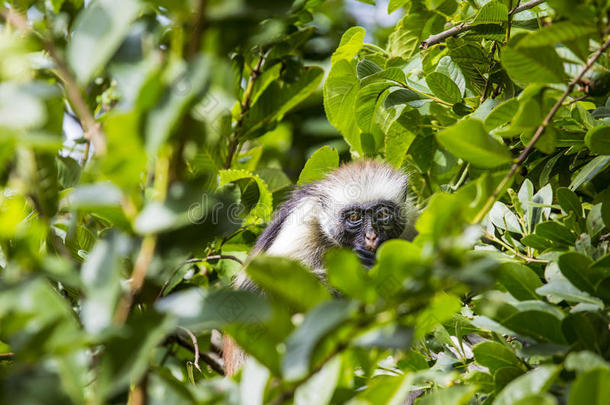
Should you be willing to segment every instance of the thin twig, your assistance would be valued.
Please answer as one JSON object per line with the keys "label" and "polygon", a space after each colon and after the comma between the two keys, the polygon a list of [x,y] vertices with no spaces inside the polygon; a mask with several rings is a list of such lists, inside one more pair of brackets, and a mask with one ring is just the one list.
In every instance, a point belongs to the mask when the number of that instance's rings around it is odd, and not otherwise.
{"label": "thin twig", "polygon": [[562,95],[553,106],[538,128],[530,141],[513,164],[508,173],[502,180],[473,221],[476,223],[480,222],[502,193],[512,178],[520,168],[533,149],[536,143],[544,133],[546,127],[550,124],[552,119],[576,85],[580,82],[582,78],[591,68],[597,60],[610,46],[610,39],[608,39],[602,45],[587,62],[583,68],[575,78],[571,81]]}
{"label": "thin twig", "polygon": [[520,12],[530,9],[538,5],[542,4],[542,3],[547,0],[533,0],[518,6],[509,11],[509,15],[513,15]]}
{"label": "thin twig", "polygon": [[563,104],[566,105],[570,105],[583,100],[590,96],[586,94],[575,98]]}
{"label": "thin twig", "polygon": [[14,355],[14,353],[10,352],[6,353],[0,353],[0,361],[5,360],[9,360],[13,359]]}
{"label": "thin twig", "polygon": [[497,46],[497,43],[498,42],[494,41],[491,47],[490,54],[490,58],[491,62],[490,65],[490,69],[487,80],[486,81],[484,91],[480,101],[481,101],[481,103],[486,100],[489,95],[489,91],[491,88],[491,76],[492,72],[491,71],[495,63],[494,55],[495,55],[496,50]]}
{"label": "thin twig", "polygon": [[181,326],[178,327],[184,331],[185,331],[190,338],[193,345],[194,353],[194,359],[193,363],[196,369],[201,373],[201,369],[199,365],[200,352],[199,351],[198,342],[196,336],[188,329]]}
{"label": "thin twig", "polygon": [[509,251],[509,252],[525,261],[529,263],[541,263],[546,264],[550,262],[548,260],[532,258],[524,255],[503,241],[497,238],[493,235],[486,231],[483,231],[484,236],[490,240],[499,244]]}
{"label": "thin twig", "polygon": [[202,258],[195,258],[185,261],[185,263],[192,263],[207,262],[213,260],[219,260],[223,259],[232,260],[242,265],[244,264],[243,261],[235,256],[231,255],[212,255]]}
{"label": "thin twig", "polygon": [[513,2],[514,1],[510,0],[510,4],[511,12],[509,12],[507,19],[507,26],[504,44],[508,44],[510,37],[512,22],[513,17],[514,13],[512,13],[512,10],[516,10],[520,3],[520,0],[517,0],[517,3],[515,8],[512,7]]}
{"label": "thin twig", "polygon": [[39,37],[42,41],[43,47],[55,64],[56,68],[56,75],[63,83],[67,98],[83,126],[84,133],[84,137],[94,144],[96,153],[102,155],[106,153],[106,141],[100,125],[95,119],[82,95],[79,87],[74,77],[65,62],[59,55],[53,42],[35,31],[28,23],[27,19],[20,13],[12,9],[7,9],[0,5],[0,12],[7,21],[19,29],[29,34],[33,34]]}
{"label": "thin twig", "polygon": [[[218,361],[213,358],[209,355],[205,353],[200,353],[200,359],[208,365],[209,365],[212,370],[221,375],[225,376],[225,371],[223,365]],[[184,340],[181,336],[177,335],[171,335],[167,341],[176,343],[180,346],[194,353],[196,348],[190,343]]]}
{"label": "thin twig", "polygon": [[240,141],[240,133],[247,114],[250,108],[250,104],[253,90],[256,79],[259,77],[261,68],[266,55],[266,54],[261,54],[256,65],[252,71],[244,94],[243,102],[242,102],[240,115],[234,131],[229,142],[228,150],[224,168],[229,169]]}
{"label": "thin twig", "polygon": [[231,255],[211,255],[204,258],[195,258],[189,259],[184,262],[177,267],[172,273],[170,277],[166,280],[159,292],[156,299],[159,299],[164,294],[165,290],[176,273],[186,264],[199,263],[203,262],[207,262],[211,260],[222,260],[220,259],[232,260],[238,263],[243,266],[243,261],[235,256]]}
{"label": "thin twig", "polygon": [[[450,37],[457,35],[461,33],[470,30],[476,26],[463,23],[460,24],[440,33],[429,36],[426,40],[422,41],[419,47],[421,49],[427,49],[431,46],[439,43]],[[509,11],[509,17],[510,19],[513,15],[522,11],[530,9],[544,2],[546,0],[532,0]]]}
{"label": "thin twig", "polygon": [[419,48],[423,50],[427,49],[431,46],[441,42],[450,37],[455,36],[461,33],[469,30],[473,28],[474,26],[463,23],[444,31],[440,33],[429,36],[428,38],[420,43]]}
{"label": "thin twig", "polygon": [[156,235],[149,235],[144,238],[133,270],[130,291],[122,295],[117,308],[114,319],[116,323],[122,324],[127,320],[133,301],[134,297],[139,291],[142,286],[151,262],[153,258],[157,240]]}

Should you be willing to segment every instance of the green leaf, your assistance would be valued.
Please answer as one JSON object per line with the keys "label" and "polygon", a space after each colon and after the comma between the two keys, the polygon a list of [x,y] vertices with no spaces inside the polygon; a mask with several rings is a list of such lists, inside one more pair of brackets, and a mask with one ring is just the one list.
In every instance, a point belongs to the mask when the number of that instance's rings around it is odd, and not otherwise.
{"label": "green leaf", "polygon": [[561,272],[571,283],[579,289],[588,293],[595,295],[597,283],[603,279],[603,271],[592,266],[593,262],[589,257],[577,252],[568,252],[561,255],[558,260],[558,264]]}
{"label": "green leaf", "polygon": [[74,26],[66,49],[67,61],[79,84],[86,85],[93,77],[108,61],[119,47],[132,26],[132,22],[137,18],[142,9],[142,4],[136,0],[96,0],[83,9],[74,22]]}
{"label": "green leaf", "polygon": [[606,405],[610,396],[610,384],[607,383],[610,381],[610,370],[606,369],[594,369],[583,373],[577,377],[570,390],[568,404],[569,405],[589,404],[594,405]]}
{"label": "green leaf", "polygon": [[587,293],[576,288],[570,282],[562,280],[554,280],[535,290],[537,293],[544,296],[549,295],[553,296],[571,303],[577,303],[581,302],[595,305],[596,306],[601,309],[605,306],[600,299],[593,297]]}
{"label": "green leaf", "polygon": [[388,3],[388,7],[387,11],[389,15],[390,14],[402,7],[411,2],[411,0],[390,0]]}
{"label": "green leaf", "polygon": [[593,128],[589,130],[585,136],[585,143],[591,152],[601,155],[610,155],[610,126],[606,126],[602,125]]}
{"label": "green leaf", "polygon": [[588,234],[592,237],[597,236],[606,226],[602,217],[602,203],[594,204],[590,210],[586,218],[586,227]]}
{"label": "green leaf", "polygon": [[413,383],[414,373],[405,373],[402,375],[382,375],[370,380],[370,382],[364,391],[359,392],[352,401],[347,403],[351,405],[362,404],[389,405],[400,405],[405,403],[405,399],[409,392],[413,390]]}
{"label": "green leaf", "polygon": [[120,261],[120,245],[126,241],[118,235],[114,235],[109,240],[99,239],[88,256],[82,267],[81,274],[82,282],[85,287],[86,298],[82,304],[81,317],[85,330],[92,335],[96,335],[112,325],[113,318],[121,292]]}
{"label": "green leaf", "polygon": [[47,119],[47,113],[44,102],[37,93],[36,88],[42,88],[41,84],[20,85],[13,82],[0,83],[0,129],[5,130],[30,129],[43,126]]}
{"label": "green leaf", "polygon": [[461,309],[461,302],[458,297],[444,293],[439,293],[433,298],[428,307],[423,310],[418,316],[416,322],[415,340],[423,339],[426,335],[428,333],[432,331],[439,325],[450,319],[456,313]]}
{"label": "green leaf", "polygon": [[488,135],[480,121],[468,118],[458,122],[458,123],[437,133],[436,138],[441,145],[451,153],[457,157],[464,159],[476,166],[484,168],[493,168],[511,161],[511,157],[510,153],[506,147]]}
{"label": "green leaf", "polygon": [[557,243],[568,245],[572,245],[576,242],[577,236],[574,231],[563,225],[557,222],[551,221],[546,222],[538,223],[535,228],[535,234]]}
{"label": "green leaf", "polygon": [[543,365],[511,381],[497,396],[494,402],[495,405],[511,405],[520,400],[534,394],[540,394],[544,393],[548,390],[560,371],[559,366],[549,365]]}
{"label": "green leaf", "polygon": [[572,352],[567,355],[565,361],[565,369],[571,371],[575,371],[580,373],[592,370],[593,369],[602,369],[600,368],[610,369],[610,363],[600,356],[590,351],[586,351]]}
{"label": "green leaf", "polygon": [[328,146],[323,146],[314,152],[310,158],[306,162],[304,167],[299,176],[297,183],[299,186],[315,182],[324,178],[329,173],[339,166],[339,156],[337,150]]}
{"label": "green leaf", "polygon": [[375,129],[374,117],[377,109],[380,107],[384,100],[384,92],[393,85],[389,82],[375,82],[362,87],[359,91],[356,100],[356,120],[361,131],[365,133],[372,133]]}
{"label": "green leaf", "polygon": [[558,403],[556,398],[552,394],[546,393],[542,393],[544,394],[540,394],[528,395],[513,403],[513,405],[557,405]]}
{"label": "green leaf", "polygon": [[342,368],[342,356],[336,356],[324,365],[321,370],[316,373],[303,384],[299,386],[295,392],[294,401],[294,405],[325,405],[329,403],[335,391],[337,384],[340,380]]}
{"label": "green leaf", "polygon": [[505,101],[495,107],[489,114],[485,119],[484,123],[486,130],[490,131],[503,125],[511,121],[514,117],[519,107],[519,103],[516,99],[512,98]]}
{"label": "green leaf", "polygon": [[472,24],[475,25],[481,24],[498,23],[502,23],[507,21],[508,17],[508,7],[503,3],[497,0],[493,0],[488,2],[480,9],[475,18]]}
{"label": "green leaf", "polygon": [[537,339],[537,340],[560,344],[567,343],[561,329],[561,322],[563,315],[559,310],[552,306],[541,301],[521,301],[514,306],[520,311],[509,316],[505,319],[501,321],[503,325],[519,334]]}
{"label": "green leaf", "polygon": [[111,183],[106,182],[104,183],[98,183],[84,184],[77,187],[68,195],[69,205],[73,208],[87,210],[93,209],[96,207],[119,206],[123,197],[120,189],[119,189]]}
{"label": "green leaf", "polygon": [[366,77],[361,80],[361,85],[364,86],[377,82],[383,82],[385,81],[396,82],[396,84],[402,84],[406,83],[406,80],[404,72],[398,68],[394,67],[390,67],[383,70],[372,74]]}
{"label": "green leaf", "polygon": [[564,70],[562,61],[554,49],[549,47],[527,48],[515,47],[510,45],[502,49],[501,60],[502,64],[511,78],[518,83],[561,83],[565,81],[566,76]]}
{"label": "green leaf", "polygon": [[416,136],[411,130],[413,127],[413,116],[412,111],[405,109],[398,118],[392,121],[390,125],[385,131],[384,146],[385,144],[385,159],[387,162],[395,167],[399,168],[404,160],[410,147]]}
{"label": "green leaf", "polygon": [[173,316],[181,326],[195,331],[208,330],[215,328],[222,328],[228,325],[239,323],[241,326],[260,323],[267,320],[271,314],[271,308],[264,298],[257,294],[242,290],[237,291],[228,289],[215,291],[206,290],[201,288],[189,288],[170,294],[156,302],[154,306],[157,311]]}
{"label": "green leaf", "polygon": [[341,60],[333,65],[324,85],[324,108],[329,121],[343,136],[352,149],[358,152],[362,152],[360,141],[360,131],[356,122],[355,112],[356,100],[360,85],[360,81],[352,64],[345,60]]}
{"label": "green leaf", "polygon": [[553,246],[549,244],[547,239],[534,234],[528,234],[519,241],[526,246],[533,248],[540,251],[543,251]]}
{"label": "green leaf", "polygon": [[426,82],[431,91],[440,99],[449,103],[454,104],[460,102],[462,98],[461,92],[457,85],[447,76],[445,74],[437,72],[432,72],[426,76]]}
{"label": "green leaf", "polygon": [[330,300],[321,304],[308,313],[303,322],[288,338],[286,342],[286,352],[282,361],[282,373],[284,378],[288,381],[296,381],[306,376],[310,368],[312,360],[312,355],[315,348],[324,337],[335,330],[352,316],[357,308],[352,302],[341,300]]}
{"label": "green leaf", "polygon": [[104,344],[104,355],[100,357],[96,381],[103,396],[108,398],[119,393],[130,385],[139,381],[148,369],[151,356],[155,349],[175,327],[173,320],[169,317],[163,316],[151,311],[143,313],[138,313],[128,319],[126,327],[121,334],[113,334]]}
{"label": "green leaf", "polygon": [[282,63],[278,63],[265,70],[254,82],[250,100],[250,105],[254,105],[266,89],[275,81],[279,79],[282,67]]}
{"label": "green leaf", "polygon": [[231,169],[227,170],[223,170],[219,172],[219,180],[220,186],[243,179],[251,179],[257,184],[259,195],[258,201],[246,218],[245,223],[249,224],[268,221],[270,219],[273,208],[273,197],[264,181],[257,175],[245,170]]}
{"label": "green leaf", "polygon": [[469,385],[455,385],[449,387],[437,389],[428,393],[422,397],[418,398],[417,403],[419,405],[464,405],[468,404],[470,400],[476,392],[476,387]]}
{"label": "green leaf", "polygon": [[344,60],[351,61],[361,49],[366,32],[364,28],[355,26],[350,28],[343,34],[339,45],[331,57],[331,65],[335,65],[338,61]]}
{"label": "green leaf", "polygon": [[[607,324],[601,319],[595,316],[592,311],[596,311],[598,307],[594,305],[586,304],[578,304],[572,308],[573,313],[566,317],[562,323],[562,329],[568,342],[575,348],[588,350],[596,352],[601,352],[600,347],[600,342],[603,346],[603,337],[607,332]],[[573,312],[579,305],[587,305],[587,312]]]}
{"label": "green leaf", "polygon": [[297,262],[289,259],[276,257],[261,257],[256,258],[250,262],[246,268],[246,272],[251,279],[260,287],[272,295],[294,307],[298,310],[307,310],[330,298],[330,295],[322,283],[309,271]]}
{"label": "green leaf", "polygon": [[573,178],[571,183],[569,187],[571,190],[575,190],[583,184],[587,183],[590,181],[601,172],[605,170],[610,164],[610,156],[598,156],[590,161],[583,167],[581,168]]}
{"label": "green leaf", "polygon": [[145,135],[146,133],[146,150],[149,156],[155,156],[160,148],[168,139],[184,115],[192,105],[197,97],[208,88],[213,66],[211,58],[206,56],[199,56],[187,65],[180,66],[181,72],[175,79],[171,86],[166,90],[161,100],[150,112],[147,117]]}
{"label": "green leaf", "polygon": [[411,58],[419,49],[419,44],[425,37],[433,32],[437,32],[442,30],[442,25],[445,19],[436,14],[431,14],[427,12],[411,13],[404,16],[396,26],[388,39],[388,52],[393,56],[399,56],[406,59]]}
{"label": "green leaf", "polygon": [[521,128],[535,128],[539,126],[543,119],[541,103],[537,97],[532,97],[521,101],[518,109],[512,121],[512,127]]}
{"label": "green leaf", "polygon": [[414,273],[416,265],[420,260],[421,248],[408,241],[397,239],[392,239],[382,244],[377,252],[377,263],[369,274],[373,279],[379,295],[388,297],[397,292],[401,287],[403,280]]}
{"label": "green leaf", "polygon": [[439,60],[435,70],[437,72],[444,74],[450,78],[458,87],[461,95],[463,95],[466,89],[466,80],[463,73],[458,64],[454,62],[450,56],[446,55]]}
{"label": "green leaf", "polygon": [[413,337],[413,329],[399,325],[390,324],[374,328],[356,337],[352,342],[353,345],[358,347],[370,349],[373,348],[389,349],[404,350],[408,349],[411,344]]}
{"label": "green leaf", "polygon": [[568,188],[564,187],[559,187],[556,192],[557,196],[557,200],[563,211],[567,214],[569,214],[573,212],[577,219],[582,217],[582,206],[580,200],[577,195],[573,191]]}
{"label": "green leaf", "polygon": [[372,61],[367,59],[363,59],[358,63],[357,68],[357,72],[358,78],[362,80],[362,79],[374,74],[382,71],[382,68]]}
{"label": "green leaf", "polygon": [[488,215],[489,219],[497,228],[511,232],[522,234],[523,232],[521,225],[518,218],[504,203],[498,201],[494,203]]}
{"label": "green leaf", "polygon": [[459,67],[463,73],[466,80],[466,87],[478,94],[483,94],[486,81],[481,72],[486,72],[489,68],[489,62],[487,53],[478,42],[468,41],[461,38],[447,38],[447,45],[449,49],[449,54],[451,58]]}
{"label": "green leaf", "polygon": [[262,405],[264,400],[265,388],[271,376],[270,372],[267,368],[260,364],[253,358],[248,358],[245,363],[242,369],[242,376],[240,386],[241,394],[248,399],[251,404],[256,405]]}
{"label": "green leaf", "polygon": [[522,48],[551,46],[559,42],[565,43],[565,42],[589,36],[597,32],[597,27],[593,25],[578,23],[571,21],[559,21],[543,27],[536,31],[529,34],[519,41],[518,47]]}
{"label": "green leaf", "polygon": [[528,267],[522,264],[510,262],[500,265],[497,274],[497,279],[509,292],[512,296],[519,300],[536,300],[540,298],[536,293],[538,287],[542,286],[542,283],[536,273]]}
{"label": "green leaf", "polygon": [[104,124],[105,133],[107,140],[107,149],[113,152],[109,154],[101,161],[101,168],[107,178],[116,185],[129,192],[134,188],[139,187],[141,181],[140,176],[146,169],[147,157],[141,137],[140,132],[140,127],[141,121],[139,115],[135,113],[116,113],[108,115]]}
{"label": "green leaf", "polygon": [[299,75],[297,80],[293,82],[277,81],[272,81],[263,92],[257,101],[250,108],[246,116],[243,127],[243,131],[239,136],[247,139],[257,133],[259,129],[276,120],[281,120],[285,114],[291,110],[308,97],[318,88],[325,73],[320,67],[305,67]]}
{"label": "green leaf", "polygon": [[484,341],[472,347],[476,363],[488,368],[493,375],[497,369],[504,367],[515,367],[520,368],[522,367],[521,362],[513,352],[513,351],[504,345],[493,341]]}
{"label": "green leaf", "polygon": [[329,284],[337,289],[348,297],[360,299],[365,302],[372,302],[378,297],[373,287],[372,281],[357,257],[353,252],[345,250],[332,250],[326,256],[326,266]]}

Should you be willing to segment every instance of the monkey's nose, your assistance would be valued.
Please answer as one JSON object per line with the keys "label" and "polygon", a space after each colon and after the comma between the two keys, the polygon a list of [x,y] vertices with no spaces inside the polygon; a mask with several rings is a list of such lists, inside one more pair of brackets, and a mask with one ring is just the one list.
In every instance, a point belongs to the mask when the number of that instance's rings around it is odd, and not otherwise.
{"label": "monkey's nose", "polygon": [[378,242],[378,238],[379,239],[377,234],[373,232],[366,232],[365,237],[365,242],[364,244],[366,249],[372,251],[376,251]]}

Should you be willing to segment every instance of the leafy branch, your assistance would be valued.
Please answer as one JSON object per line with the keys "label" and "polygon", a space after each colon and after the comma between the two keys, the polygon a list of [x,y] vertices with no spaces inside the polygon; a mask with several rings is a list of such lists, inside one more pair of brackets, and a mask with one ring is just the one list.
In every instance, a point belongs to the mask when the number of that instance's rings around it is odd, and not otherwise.
{"label": "leafy branch", "polygon": [[53,42],[33,29],[29,24],[26,18],[20,13],[12,9],[7,9],[0,5],[0,13],[5,19],[9,23],[28,34],[33,34],[39,38],[42,42],[43,47],[53,61],[55,65],[56,70],[55,74],[63,83],[67,98],[73,108],[81,123],[84,131],[84,137],[94,145],[97,154],[102,155],[106,154],[106,144],[105,137],[100,125],[95,119],[87,104],[73,75],[70,71],[66,63],[60,56]]}
{"label": "leafy branch", "polygon": [[[430,36],[425,40],[421,42],[419,48],[423,50],[428,49],[429,47],[444,41],[445,40],[450,37],[452,37],[469,30],[473,29],[476,26],[464,23],[461,23],[456,26],[442,32]],[[510,22],[513,15],[518,13],[522,11],[530,9],[544,2],[544,0],[533,0],[528,2],[514,8],[510,11],[508,17]]]}
{"label": "leafy branch", "polygon": [[493,205],[505,190],[508,184],[516,173],[522,166],[524,162],[538,141],[542,136],[555,115],[568,97],[572,92],[577,84],[581,81],[584,76],[601,56],[610,46],[610,39],[608,39],[602,45],[587,62],[583,68],[579,73],[569,84],[561,96],[553,106],[542,122],[538,127],[532,138],[511,167],[509,171],[496,188],[492,195],[488,199],[473,221],[476,223],[480,222]]}

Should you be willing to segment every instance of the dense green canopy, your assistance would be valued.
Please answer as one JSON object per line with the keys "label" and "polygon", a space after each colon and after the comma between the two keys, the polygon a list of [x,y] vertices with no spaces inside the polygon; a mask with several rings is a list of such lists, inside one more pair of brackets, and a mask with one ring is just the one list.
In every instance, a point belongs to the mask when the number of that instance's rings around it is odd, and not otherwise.
{"label": "dense green canopy", "polygon": [[[0,3],[0,403],[33,404],[401,404],[410,392],[419,392],[418,404],[607,404],[610,397],[610,0],[391,0],[387,1],[277,0],[13,0]],[[342,296],[333,299],[327,288],[298,263],[284,258],[256,257],[245,270],[267,294],[233,290],[230,283],[275,210],[293,187],[316,181],[343,162],[363,158],[383,160],[409,174],[411,199],[422,209],[415,241],[391,240],[379,247],[376,266],[367,271],[351,251],[336,249],[326,256],[329,285]],[[250,356],[241,373],[225,379],[218,332],[231,336]]]}

